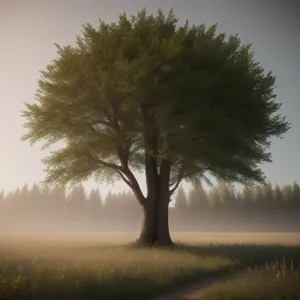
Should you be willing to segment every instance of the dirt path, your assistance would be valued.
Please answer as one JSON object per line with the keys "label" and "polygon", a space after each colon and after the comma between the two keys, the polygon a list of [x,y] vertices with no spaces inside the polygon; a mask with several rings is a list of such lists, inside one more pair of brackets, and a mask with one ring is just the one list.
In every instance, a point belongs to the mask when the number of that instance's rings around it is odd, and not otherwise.
{"label": "dirt path", "polygon": [[232,278],[237,275],[238,271],[237,273],[225,274],[220,275],[203,279],[200,280],[191,284],[189,284],[170,293],[165,295],[160,296],[152,299],[153,300],[185,300],[192,299],[193,294],[194,294],[200,290],[205,288],[215,283],[226,281]]}

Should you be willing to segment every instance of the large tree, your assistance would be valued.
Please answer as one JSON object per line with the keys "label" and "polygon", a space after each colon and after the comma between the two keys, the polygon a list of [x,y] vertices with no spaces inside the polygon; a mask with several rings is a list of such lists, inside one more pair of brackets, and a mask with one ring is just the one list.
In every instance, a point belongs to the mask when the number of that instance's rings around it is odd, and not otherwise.
{"label": "large tree", "polygon": [[[57,57],[42,71],[34,104],[25,103],[26,109],[23,113],[28,131],[23,139],[34,143],[44,139],[46,147],[60,141],[64,146],[54,152],[43,161],[47,167],[46,184],[78,183],[93,176],[97,180],[121,178],[131,189],[144,211],[144,221],[138,242],[145,244],[171,244],[168,222],[168,209],[170,198],[182,180],[200,182],[209,173],[223,180],[247,183],[264,182],[264,175],[257,165],[271,161],[271,155],[268,151],[271,136],[279,137],[288,130],[289,124],[278,112],[280,104],[275,102],[274,88],[275,78],[271,72],[266,73],[260,64],[255,61],[249,45],[242,45],[238,35],[226,37],[225,33],[216,34],[217,25],[211,27],[183,25],[179,27],[172,11],[166,16],[160,9],[156,16],[146,14],[146,9],[133,16],[121,15],[117,23],[107,24],[101,21],[96,28],[88,24],[83,26],[82,35],[77,37],[75,46],[57,46]],[[144,170],[148,194],[143,194],[134,173]]]}

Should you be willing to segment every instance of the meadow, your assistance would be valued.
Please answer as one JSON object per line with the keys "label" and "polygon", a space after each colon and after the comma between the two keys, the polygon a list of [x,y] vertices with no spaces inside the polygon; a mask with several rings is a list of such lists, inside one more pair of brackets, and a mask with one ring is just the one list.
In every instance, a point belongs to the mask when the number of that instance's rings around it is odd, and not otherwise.
{"label": "meadow", "polygon": [[195,300],[199,299],[216,300],[231,300],[235,299],[246,300],[253,299],[257,300],[274,299],[285,299],[296,300],[300,299],[300,261],[295,261],[291,259],[287,261],[284,256],[280,262],[277,258],[272,263],[267,263],[263,266],[250,268],[246,272],[238,274],[232,278],[227,279],[222,282],[217,282],[208,287],[192,291],[192,293],[186,298]]}
{"label": "meadow", "polygon": [[[152,299],[160,295],[166,295],[180,286],[184,286],[188,283],[218,276],[232,276],[237,272],[242,272],[243,276],[239,276],[227,282],[219,283],[201,291],[194,293],[193,299],[202,299],[201,293],[206,293],[205,299],[245,299],[235,296],[238,292],[228,286],[245,288],[249,282],[249,275],[264,290],[264,284],[282,283],[281,290],[290,285],[292,280],[297,281],[298,271],[297,267],[300,260],[300,234],[271,234],[267,233],[253,234],[207,233],[203,234],[191,233],[174,234],[173,239],[176,244],[173,248],[155,249],[140,249],[132,244],[137,235],[136,233],[123,233],[87,234],[1,234],[0,239],[0,300],[29,299],[63,299],[67,300],[120,299]],[[216,298],[215,294],[221,292],[230,295],[226,298]],[[285,270],[285,278],[278,270]],[[250,292],[246,299],[253,299]],[[228,289],[234,294],[228,294]],[[271,278],[268,282],[264,278]],[[284,266],[281,261],[287,262]],[[251,284],[249,289],[253,291]]]}

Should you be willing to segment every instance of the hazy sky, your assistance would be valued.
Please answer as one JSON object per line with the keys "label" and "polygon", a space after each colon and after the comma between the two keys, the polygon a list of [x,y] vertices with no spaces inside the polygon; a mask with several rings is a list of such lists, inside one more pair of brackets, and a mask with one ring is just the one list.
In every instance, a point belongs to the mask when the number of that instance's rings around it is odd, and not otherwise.
{"label": "hazy sky", "polygon": [[[99,18],[107,22],[116,21],[119,14],[125,11],[129,14],[135,13],[145,7],[150,12],[155,13],[159,7],[168,12],[172,6],[180,23],[184,23],[187,18],[191,23],[212,25],[218,21],[220,30],[229,33],[238,33],[244,43],[252,43],[256,59],[262,63],[266,70],[272,70],[277,77],[277,89],[278,101],[283,103],[282,112],[292,124],[292,128],[285,136],[283,140],[274,140],[271,150],[273,154],[273,163],[262,167],[271,182],[282,185],[296,180],[300,183],[300,120],[299,116],[300,110],[299,92],[300,78],[299,48],[300,44],[299,27],[300,1],[228,0],[172,0],[130,0],[112,0],[108,1],[94,0],[0,0],[0,116],[0,189],[8,191],[26,183],[38,182],[44,178],[43,166],[39,160],[48,153],[40,150],[41,145],[30,147],[28,142],[20,142],[20,137],[24,132],[20,111],[24,108],[23,102],[33,102],[39,76],[38,71],[44,68],[56,54],[53,44],[58,43],[64,45],[73,43],[75,36],[80,33],[82,24],[89,22],[95,25]],[[112,189],[116,191],[123,189],[125,185],[117,182]],[[101,186],[101,191],[106,192],[109,187]],[[92,183],[87,183],[88,188],[96,185]]]}

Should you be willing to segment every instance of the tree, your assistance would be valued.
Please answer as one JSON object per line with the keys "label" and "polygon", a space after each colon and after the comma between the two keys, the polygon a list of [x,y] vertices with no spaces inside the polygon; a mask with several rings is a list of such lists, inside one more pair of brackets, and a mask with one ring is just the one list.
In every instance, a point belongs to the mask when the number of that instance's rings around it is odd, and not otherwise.
{"label": "tree", "polygon": [[52,189],[51,189],[49,197],[47,203],[46,201],[47,211],[47,215],[53,218],[54,216],[60,221],[65,220],[66,214],[66,208],[67,204],[66,199],[66,191],[64,187],[60,186],[56,186]]}
{"label": "tree", "polygon": [[84,188],[82,184],[78,184],[77,186],[73,187],[68,197],[68,205],[71,212],[72,220],[77,221],[82,221],[87,215],[87,204],[85,192]]}
{"label": "tree", "polygon": [[274,200],[273,204],[273,208],[280,209],[284,208],[283,195],[282,191],[279,186],[280,185],[276,184],[274,190],[274,195],[273,200]]}
{"label": "tree", "polygon": [[89,196],[88,201],[88,210],[90,219],[93,221],[99,220],[101,215],[102,207],[102,202],[100,193],[99,189],[92,189]]}
{"label": "tree", "polygon": [[251,189],[247,186],[246,185],[243,189],[241,197],[241,201],[240,205],[242,209],[242,210],[247,211],[254,208],[254,200],[253,189]]}
{"label": "tree", "polygon": [[[274,96],[275,78],[271,72],[265,74],[263,67],[255,61],[250,45],[242,45],[238,35],[232,35],[227,38],[225,33],[216,34],[217,25],[208,28],[204,25],[196,26],[184,25],[179,27],[172,9],[166,17],[160,9],[156,16],[148,15],[145,9],[130,18],[123,14],[117,23],[107,24],[102,21],[96,28],[89,24],[83,26],[82,36],[78,36],[74,46],[57,46],[57,56],[41,73],[34,104],[25,103],[26,108],[23,112],[27,132],[22,138],[33,143],[45,140],[45,148],[56,142],[62,142],[63,146],[45,159],[47,175],[44,182],[50,184],[76,184],[93,176],[96,181],[122,179],[131,189],[144,211],[144,220],[138,242],[145,245],[157,244],[162,245],[171,244],[168,222],[168,209],[171,196],[183,180],[197,182],[205,179],[208,173],[223,180],[250,184],[264,181],[264,175],[258,166],[262,163],[271,161],[271,155],[268,151],[271,136],[280,137],[289,129],[289,123],[278,112],[281,106]],[[144,171],[148,194],[143,194],[135,175],[135,171]]]}
{"label": "tree", "polygon": [[32,208],[28,205],[30,200],[30,194],[29,189],[27,184],[25,183],[21,189],[20,191],[19,200],[18,198],[19,202],[18,205],[21,213],[24,217],[24,214],[28,213],[28,209]]}
{"label": "tree", "polygon": [[181,186],[178,190],[177,194],[175,198],[175,207],[174,205],[175,210],[179,216],[186,216],[188,211],[188,206],[186,194],[183,188]]}
{"label": "tree", "polygon": [[300,188],[297,182],[295,181],[293,182],[292,191],[291,208],[294,209],[299,209],[300,207]]}
{"label": "tree", "polygon": [[291,206],[293,195],[293,189],[291,185],[289,184],[284,186],[283,186],[282,190],[283,200],[285,205],[284,206],[289,209],[291,208]]}
{"label": "tree", "polygon": [[221,208],[230,209],[234,208],[236,203],[235,195],[233,186],[230,186],[228,185],[224,182],[219,182],[218,187],[219,199],[220,203],[219,204]]}
{"label": "tree", "polygon": [[40,188],[40,186],[35,183],[34,183],[30,191],[29,192],[29,197],[28,206],[30,206],[30,212],[31,216],[39,214],[41,214],[43,205],[42,199],[42,192]]}
{"label": "tree", "polygon": [[207,197],[207,194],[205,190],[202,185],[203,184],[199,184],[193,186],[188,195],[188,204],[191,216],[195,217],[195,215],[199,217],[200,213],[207,212],[210,208]]}
{"label": "tree", "polygon": [[41,214],[44,218],[47,214],[49,214],[50,203],[51,199],[51,190],[49,186],[48,185],[44,185],[41,187],[41,191],[42,195],[40,200],[41,204]]}
{"label": "tree", "polygon": [[261,186],[257,186],[254,190],[253,201],[254,199],[254,210],[255,208],[256,212],[260,212],[263,211],[268,207],[267,202],[264,196],[263,191],[263,187]]}
{"label": "tree", "polygon": [[274,202],[274,196],[272,184],[269,181],[268,183],[262,186],[261,188],[262,194],[262,198],[263,202],[261,203],[262,205],[261,209],[268,210],[270,210],[270,207],[271,209]]}

